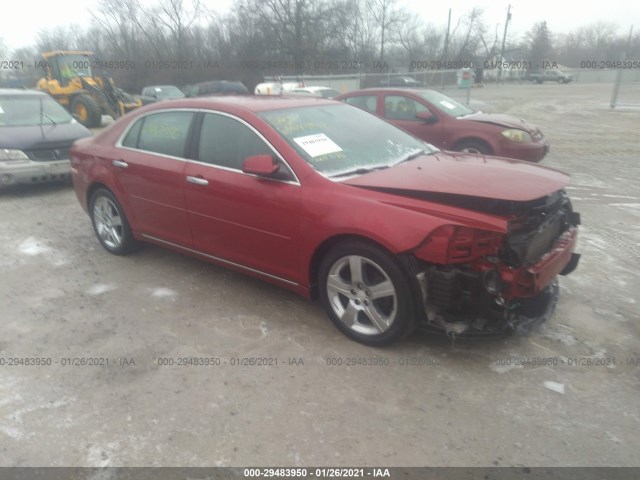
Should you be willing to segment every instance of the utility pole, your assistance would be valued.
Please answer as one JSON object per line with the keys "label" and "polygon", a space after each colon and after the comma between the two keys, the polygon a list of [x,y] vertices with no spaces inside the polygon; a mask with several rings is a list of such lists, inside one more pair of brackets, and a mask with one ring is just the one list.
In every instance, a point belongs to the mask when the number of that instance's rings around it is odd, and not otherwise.
{"label": "utility pole", "polygon": [[[619,68],[616,73],[616,77],[614,83],[614,89],[611,100],[610,104],[611,108],[615,108],[622,78],[623,69]],[[633,25],[631,25],[630,29],[627,43],[623,51],[620,56],[621,63],[626,59],[626,54],[631,44],[633,28]]]}
{"label": "utility pole", "polygon": [[[442,62],[446,62],[448,53],[448,48],[450,31],[451,17],[452,11],[450,7],[449,9],[448,18],[448,22],[447,31],[445,39],[443,55]],[[443,72],[441,70],[441,85],[442,89],[444,89],[445,77]]]}
{"label": "utility pole", "polygon": [[504,55],[505,45],[508,25],[511,18],[511,6],[509,3],[508,10],[505,25],[502,43],[500,59],[499,60],[498,79],[498,83],[500,83],[502,79],[502,66]]}

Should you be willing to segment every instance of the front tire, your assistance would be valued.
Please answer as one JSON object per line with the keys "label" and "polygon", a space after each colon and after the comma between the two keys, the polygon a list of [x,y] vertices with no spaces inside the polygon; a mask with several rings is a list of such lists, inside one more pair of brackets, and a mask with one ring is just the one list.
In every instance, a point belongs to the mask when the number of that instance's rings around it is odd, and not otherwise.
{"label": "front tire", "polygon": [[111,253],[118,255],[124,255],[136,249],[138,242],[134,237],[125,214],[120,204],[114,195],[109,190],[102,188],[98,188],[93,194],[90,201],[90,214],[95,234],[104,248]]}
{"label": "front tire", "polygon": [[73,98],[70,104],[71,113],[86,127],[88,128],[101,127],[101,110],[99,105],[90,95],[80,94]]}
{"label": "front tire", "polygon": [[482,142],[473,140],[467,140],[459,143],[455,146],[454,150],[456,151],[478,155],[491,155],[492,153],[491,149],[487,145]]}
{"label": "front tire", "polygon": [[329,317],[338,328],[351,339],[369,346],[380,346],[392,343],[409,335],[415,329],[415,319],[414,304],[408,278],[395,258],[380,247],[360,241],[348,241],[335,246],[323,259],[319,272],[320,298]]}

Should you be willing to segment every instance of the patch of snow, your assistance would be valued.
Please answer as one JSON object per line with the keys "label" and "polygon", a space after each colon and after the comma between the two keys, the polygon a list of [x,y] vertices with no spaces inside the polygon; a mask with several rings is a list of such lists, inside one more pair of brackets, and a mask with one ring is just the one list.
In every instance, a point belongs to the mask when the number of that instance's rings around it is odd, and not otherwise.
{"label": "patch of snow", "polygon": [[160,298],[173,297],[177,295],[177,292],[174,291],[170,289],[162,287],[159,287],[151,289],[151,293],[153,297]]}
{"label": "patch of snow", "polygon": [[618,444],[622,443],[622,440],[611,433],[607,431],[606,430],[605,435],[607,438],[608,439],[614,443]]}
{"label": "patch of snow", "polygon": [[24,254],[33,256],[49,252],[51,249],[45,245],[44,245],[42,240],[39,240],[33,237],[29,237],[19,244],[19,251]]}
{"label": "patch of snow", "polygon": [[96,284],[87,289],[86,292],[87,294],[94,295],[99,295],[106,292],[114,290],[116,287],[112,285],[106,284]]}
{"label": "patch of snow", "polygon": [[555,392],[562,394],[564,394],[565,388],[564,389],[564,384],[552,381],[544,381],[543,383],[544,387]]}
{"label": "patch of snow", "polygon": [[565,345],[570,346],[575,345],[578,341],[575,336],[568,332],[562,331],[556,328],[552,328],[554,329],[549,329],[544,332],[544,336],[549,339],[553,340]]}
{"label": "patch of snow", "polygon": [[261,331],[263,336],[266,336],[268,333],[268,329],[266,325],[266,322],[262,321],[261,321],[259,325],[259,327]]}
{"label": "patch of snow", "polygon": [[107,467],[112,465],[114,454],[118,449],[118,442],[111,442],[103,446],[97,445],[92,445],[89,449],[87,457],[87,463],[92,467]]}
{"label": "patch of snow", "polygon": [[494,371],[500,374],[503,374],[511,370],[516,369],[522,369],[524,365],[518,364],[516,366],[515,362],[509,365],[498,365],[497,363],[493,362],[489,364],[489,368]]}

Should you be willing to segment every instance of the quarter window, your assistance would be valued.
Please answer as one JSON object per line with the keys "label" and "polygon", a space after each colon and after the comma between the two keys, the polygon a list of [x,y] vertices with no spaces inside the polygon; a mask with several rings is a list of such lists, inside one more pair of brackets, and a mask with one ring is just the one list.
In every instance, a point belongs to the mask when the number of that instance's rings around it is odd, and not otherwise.
{"label": "quarter window", "polygon": [[193,112],[174,111],[176,112],[165,112],[148,115],[141,119],[132,127],[123,141],[123,145],[129,147],[156,153],[177,157],[185,157],[185,152],[186,142],[190,126],[194,116]]}
{"label": "quarter window", "polygon": [[144,117],[143,119],[136,121],[132,127],[129,130],[126,136],[122,142],[123,146],[131,148],[137,148],[138,140],[141,127],[144,121]]}

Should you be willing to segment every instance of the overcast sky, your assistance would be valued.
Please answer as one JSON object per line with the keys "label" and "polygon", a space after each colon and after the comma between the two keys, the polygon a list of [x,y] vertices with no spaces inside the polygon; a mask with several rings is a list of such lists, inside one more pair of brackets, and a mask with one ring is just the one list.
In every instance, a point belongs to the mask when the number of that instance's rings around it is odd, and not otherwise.
{"label": "overcast sky", "polygon": [[[575,2],[560,2],[556,0],[514,0],[512,4],[512,21],[510,28],[516,37],[525,33],[535,22],[546,20],[552,33],[566,33],[580,26],[596,22],[600,20],[616,23],[624,35],[628,33],[630,25],[634,24],[634,32],[640,31],[640,1],[610,0],[582,3],[578,9]],[[90,8],[98,4],[98,0],[65,0],[61,2],[38,0],[2,0],[4,4],[2,8],[0,38],[9,49],[32,45],[39,30],[73,23],[79,25],[87,24],[90,20]],[[487,0],[451,0],[447,1],[409,0],[399,0],[400,3],[417,12],[428,22],[442,28],[446,26],[448,9],[452,7],[452,22],[453,26],[458,18],[476,6],[483,7],[485,12],[484,19],[493,31],[498,23],[503,30],[508,3],[494,2]],[[234,0],[202,0],[204,5],[221,13],[232,4]],[[153,0],[145,0],[145,3],[153,3]]]}

